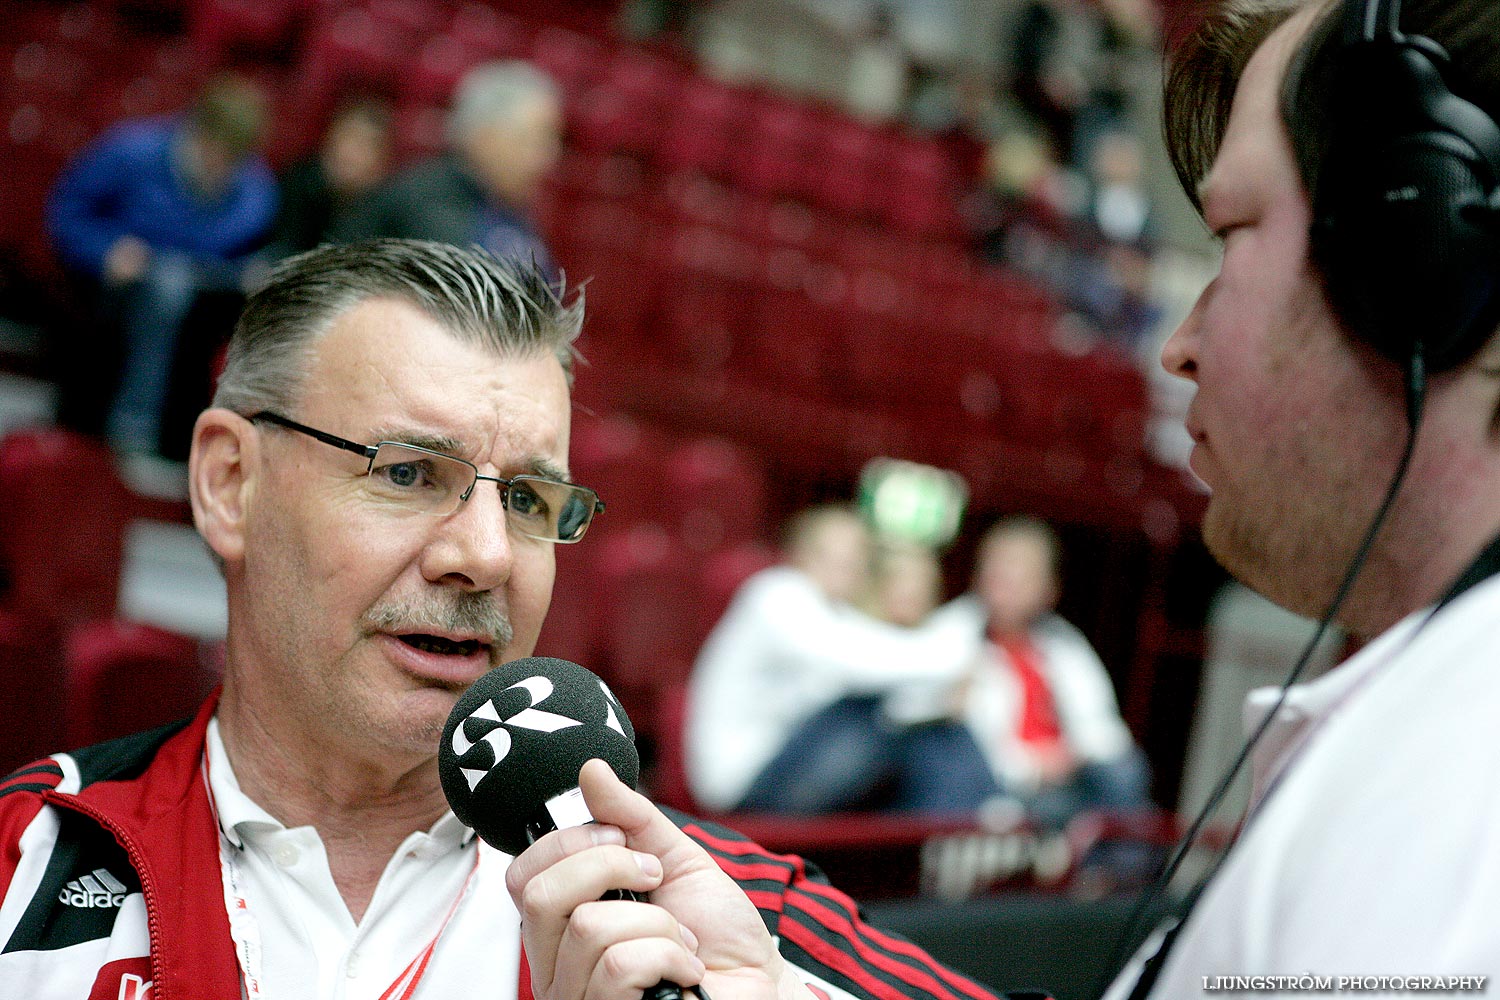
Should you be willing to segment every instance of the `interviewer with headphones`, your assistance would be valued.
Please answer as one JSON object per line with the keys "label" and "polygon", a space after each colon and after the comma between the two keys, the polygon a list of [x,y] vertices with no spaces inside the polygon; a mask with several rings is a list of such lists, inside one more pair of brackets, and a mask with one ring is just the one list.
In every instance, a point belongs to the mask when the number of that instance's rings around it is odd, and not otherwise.
{"label": "interviewer with headphones", "polygon": [[1186,903],[1115,980],[1109,998],[1197,996],[1218,985],[1290,993],[1310,985],[1402,992],[1500,973],[1494,916],[1500,909],[1500,532],[1500,199],[1500,127],[1500,4],[1485,0],[1356,0],[1273,6],[1230,0],[1176,53],[1166,93],[1168,143],[1181,179],[1224,249],[1221,270],[1164,350],[1163,365],[1197,385],[1187,424],[1195,443],[1190,465],[1211,489],[1203,535],[1216,557],[1239,578],[1294,612],[1340,622],[1367,643],[1347,661],[1315,681],[1251,695],[1253,800],[1238,837],[1211,876],[1177,893]]}
{"label": "interviewer with headphones", "polygon": [[[1163,364],[1198,388],[1187,422],[1195,443],[1191,466],[1212,490],[1203,530],[1210,549],[1237,576],[1282,605],[1327,623],[1336,619],[1368,644],[1318,680],[1299,684],[1300,662],[1281,689],[1254,695],[1246,754],[1255,780],[1253,802],[1239,837],[1209,876],[1168,894],[1181,904],[1116,977],[1107,996],[1181,998],[1226,988],[1270,994],[1316,988],[1389,992],[1472,990],[1500,970],[1500,610],[1500,205],[1500,4],[1486,0],[1356,0],[1298,3],[1228,0],[1176,54],[1167,90],[1168,139],[1182,180],[1225,249],[1220,273],[1164,350]],[[561,855],[594,851],[579,839],[541,841],[513,867],[514,881],[566,882]],[[586,789],[603,818],[623,793],[597,784]],[[685,879],[668,863],[664,885]],[[1165,891],[1185,846],[1158,886]]]}

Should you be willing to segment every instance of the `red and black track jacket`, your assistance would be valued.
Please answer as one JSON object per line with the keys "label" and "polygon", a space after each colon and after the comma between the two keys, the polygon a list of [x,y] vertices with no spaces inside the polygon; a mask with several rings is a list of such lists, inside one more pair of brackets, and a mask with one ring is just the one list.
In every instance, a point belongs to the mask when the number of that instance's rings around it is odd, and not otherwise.
{"label": "red and black track jacket", "polygon": [[[233,1000],[242,993],[224,905],[217,830],[200,772],[206,729],[216,703],[212,698],[193,720],[43,760],[0,780],[0,996],[52,1000]],[[731,830],[680,814],[669,813],[747,892],[788,961],[814,978],[861,1000],[995,1000],[986,988],[940,965],[917,946],[864,924],[854,903],[796,857],[769,853]],[[522,981],[519,1000],[528,1000],[529,984]]]}

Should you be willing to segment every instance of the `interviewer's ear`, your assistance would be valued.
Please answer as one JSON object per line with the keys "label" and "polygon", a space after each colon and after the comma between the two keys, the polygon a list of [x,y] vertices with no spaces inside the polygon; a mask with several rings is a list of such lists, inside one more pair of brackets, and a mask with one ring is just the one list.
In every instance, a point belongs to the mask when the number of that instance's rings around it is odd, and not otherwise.
{"label": "interviewer's ear", "polygon": [[230,410],[214,408],[201,413],[195,424],[189,463],[189,488],[195,524],[212,551],[226,563],[237,561],[243,554],[246,515],[254,490],[258,458],[259,437],[254,424]]}

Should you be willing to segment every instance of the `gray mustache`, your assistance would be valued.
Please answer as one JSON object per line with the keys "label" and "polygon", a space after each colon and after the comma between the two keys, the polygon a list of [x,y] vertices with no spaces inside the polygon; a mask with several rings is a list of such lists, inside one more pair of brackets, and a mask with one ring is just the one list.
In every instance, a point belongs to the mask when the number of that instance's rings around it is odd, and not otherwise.
{"label": "gray mustache", "polygon": [[493,647],[509,646],[513,636],[513,630],[507,615],[484,593],[455,592],[442,599],[416,603],[408,602],[385,604],[371,609],[365,616],[365,621],[377,631],[410,633],[431,632],[435,633],[450,632],[471,633],[484,636]]}

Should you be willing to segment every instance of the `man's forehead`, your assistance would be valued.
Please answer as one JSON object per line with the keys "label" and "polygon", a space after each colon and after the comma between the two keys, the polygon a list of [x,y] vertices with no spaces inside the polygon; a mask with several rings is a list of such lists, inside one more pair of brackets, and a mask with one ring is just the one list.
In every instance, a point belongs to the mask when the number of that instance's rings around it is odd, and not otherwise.
{"label": "man's forehead", "polygon": [[441,366],[457,355],[479,355],[478,367],[518,364],[554,357],[544,346],[508,348],[497,338],[490,340],[459,330],[412,299],[398,294],[372,294],[353,302],[332,316],[319,336],[312,340],[313,372],[334,376],[349,372],[379,376],[382,371],[422,370]]}
{"label": "man's forehead", "polygon": [[370,297],[342,311],[314,346],[314,358],[302,395],[311,404],[341,412],[360,422],[360,431],[459,455],[480,447],[491,435],[494,422],[525,397],[544,408],[556,408],[555,420],[566,422],[569,395],[562,364],[544,348],[526,348],[510,354],[458,335],[414,304],[397,297]]}
{"label": "man's forehead", "polygon": [[1232,199],[1244,183],[1255,179],[1233,169],[1239,165],[1234,158],[1248,150],[1261,149],[1274,134],[1285,136],[1285,125],[1281,113],[1281,93],[1293,58],[1314,22],[1326,8],[1326,3],[1313,3],[1302,8],[1271,32],[1249,58],[1237,84],[1224,137],[1208,172],[1197,185],[1196,194],[1206,216],[1211,214],[1215,202]]}

